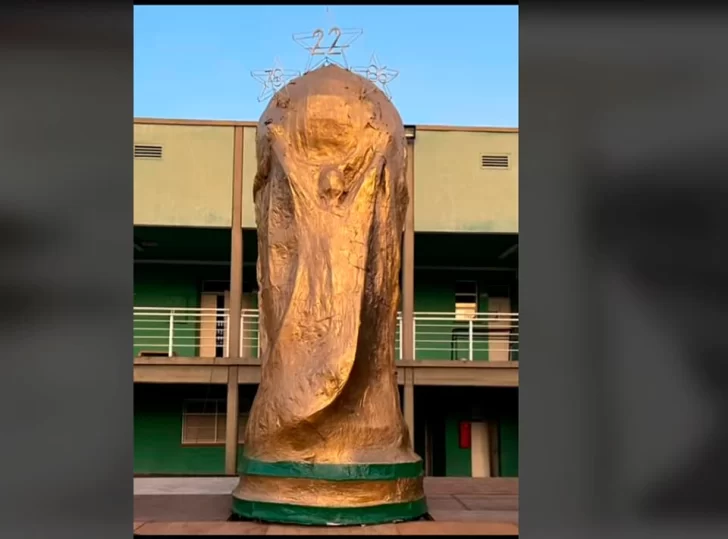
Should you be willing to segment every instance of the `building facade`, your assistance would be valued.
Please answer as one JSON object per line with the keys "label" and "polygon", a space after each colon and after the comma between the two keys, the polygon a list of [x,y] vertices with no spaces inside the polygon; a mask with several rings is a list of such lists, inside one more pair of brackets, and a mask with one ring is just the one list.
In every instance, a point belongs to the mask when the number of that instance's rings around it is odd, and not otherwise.
{"label": "building facade", "polygon": [[[233,475],[244,443],[244,425],[260,376],[256,272],[257,246],[252,188],[256,165],[254,122],[135,119],[134,130],[134,369],[135,473],[139,475]],[[401,284],[402,298],[396,340],[397,367],[404,415],[429,476],[518,476],[518,129],[408,126],[407,178],[412,200],[403,237]]]}

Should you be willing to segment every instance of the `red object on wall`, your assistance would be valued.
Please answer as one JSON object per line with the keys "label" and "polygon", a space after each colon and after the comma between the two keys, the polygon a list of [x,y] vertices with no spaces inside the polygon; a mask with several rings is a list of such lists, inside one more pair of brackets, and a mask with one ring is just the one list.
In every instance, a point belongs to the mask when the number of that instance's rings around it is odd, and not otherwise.
{"label": "red object on wall", "polygon": [[471,449],[471,422],[467,421],[462,421],[459,425],[459,447],[462,449]]}

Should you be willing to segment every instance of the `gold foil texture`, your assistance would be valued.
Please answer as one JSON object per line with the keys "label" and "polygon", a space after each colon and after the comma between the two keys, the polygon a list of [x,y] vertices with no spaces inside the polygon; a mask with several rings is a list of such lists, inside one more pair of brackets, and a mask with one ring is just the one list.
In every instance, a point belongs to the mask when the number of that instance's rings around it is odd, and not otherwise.
{"label": "gold foil texture", "polygon": [[[262,376],[246,428],[245,456],[256,460],[344,464],[399,463],[420,461],[413,451],[400,406],[394,352],[399,296],[400,246],[409,197],[405,180],[405,133],[400,115],[385,94],[364,78],[333,65],[314,70],[293,81],[275,95],[259,121],[257,133],[257,172],[253,186],[258,238],[258,269]],[[329,482],[247,477],[239,488],[267,500],[306,504],[341,504],[343,497],[353,505],[422,498],[422,479],[342,485]]]}
{"label": "gold foil texture", "polygon": [[344,500],[347,507],[368,507],[382,504],[411,502],[421,499],[423,489],[422,478],[403,478],[387,481],[330,481],[315,479],[247,476],[234,492],[235,497],[251,501],[311,506],[312,507],[333,507],[340,506]]}

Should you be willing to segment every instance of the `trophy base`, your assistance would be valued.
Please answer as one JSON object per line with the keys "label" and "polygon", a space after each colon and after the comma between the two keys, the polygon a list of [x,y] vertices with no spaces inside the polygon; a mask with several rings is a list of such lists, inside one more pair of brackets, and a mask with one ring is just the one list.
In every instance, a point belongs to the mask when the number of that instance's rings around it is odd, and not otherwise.
{"label": "trophy base", "polygon": [[422,461],[388,464],[352,464],[348,465],[283,462],[267,462],[244,458],[242,464],[240,483],[233,493],[233,514],[246,519],[266,522],[318,526],[347,526],[379,524],[415,520],[427,515],[427,503],[424,495]]}
{"label": "trophy base", "polygon": [[412,502],[396,503],[362,507],[321,507],[264,502],[250,501],[234,498],[232,509],[235,514],[247,520],[252,520],[282,524],[290,524],[316,526],[349,526],[381,524],[414,520],[418,519],[427,514],[427,506],[425,498]]}

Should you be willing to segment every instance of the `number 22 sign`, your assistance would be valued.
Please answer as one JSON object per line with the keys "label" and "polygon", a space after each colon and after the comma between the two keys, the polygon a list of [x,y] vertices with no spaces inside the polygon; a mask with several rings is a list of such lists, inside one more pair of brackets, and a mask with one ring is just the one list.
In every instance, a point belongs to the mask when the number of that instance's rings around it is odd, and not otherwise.
{"label": "number 22 sign", "polygon": [[[326,32],[322,29],[317,29],[313,32],[294,34],[293,39],[310,53],[309,60],[306,71],[314,68],[323,63],[332,63],[329,57],[336,56],[340,57],[344,63],[343,67],[348,68],[346,61],[345,50],[364,32],[360,29],[341,29],[337,27],[332,27]],[[323,60],[313,67],[311,65],[314,56],[324,56]]]}

